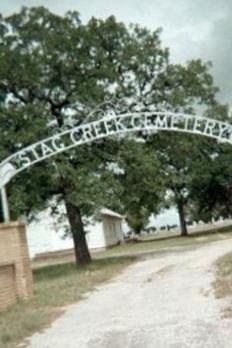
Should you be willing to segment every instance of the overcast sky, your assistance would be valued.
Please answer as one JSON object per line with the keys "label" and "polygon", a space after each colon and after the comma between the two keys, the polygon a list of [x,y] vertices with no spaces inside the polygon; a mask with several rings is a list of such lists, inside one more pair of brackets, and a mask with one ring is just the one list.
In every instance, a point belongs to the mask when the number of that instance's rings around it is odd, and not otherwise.
{"label": "overcast sky", "polygon": [[20,10],[21,6],[37,6],[42,5],[48,8],[52,11],[61,15],[69,10],[76,10],[80,12],[82,21],[85,22],[92,16],[105,18],[113,14],[119,19],[127,23],[138,23],[153,29],[159,27],[163,27],[162,39],[163,45],[169,47],[172,61],[177,62],[182,62],[194,58],[201,58],[204,60],[211,60],[213,63],[213,73],[216,83],[221,89],[220,97],[223,102],[228,102],[232,106],[232,6],[232,0],[88,0],[67,0],[63,1],[53,0],[0,0],[0,12],[4,15],[9,15]]}

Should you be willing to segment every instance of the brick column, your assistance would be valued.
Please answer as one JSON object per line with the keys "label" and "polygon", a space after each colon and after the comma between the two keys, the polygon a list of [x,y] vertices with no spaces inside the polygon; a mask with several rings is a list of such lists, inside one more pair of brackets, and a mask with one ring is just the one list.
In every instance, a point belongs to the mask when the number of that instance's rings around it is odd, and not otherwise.
{"label": "brick column", "polygon": [[18,298],[27,298],[31,296],[33,292],[33,283],[32,272],[30,266],[25,224],[17,221],[18,222],[12,222],[0,224],[0,309],[5,308],[9,304],[14,302]]}

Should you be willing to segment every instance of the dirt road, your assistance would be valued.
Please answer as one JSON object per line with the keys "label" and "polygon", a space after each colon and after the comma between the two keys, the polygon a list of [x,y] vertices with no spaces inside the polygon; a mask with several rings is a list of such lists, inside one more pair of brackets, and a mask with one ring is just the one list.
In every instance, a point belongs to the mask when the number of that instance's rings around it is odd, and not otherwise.
{"label": "dirt road", "polygon": [[96,291],[88,295],[82,302],[69,306],[64,314],[54,322],[52,326],[41,333],[36,334],[31,337],[27,347],[32,348],[164,348],[228,348],[232,347],[232,320],[222,318],[224,301],[215,299],[211,283],[214,279],[212,265],[218,257],[232,250],[232,240],[223,240],[201,246],[194,250],[178,251],[163,254],[137,262],[128,268],[109,283],[98,287]]}

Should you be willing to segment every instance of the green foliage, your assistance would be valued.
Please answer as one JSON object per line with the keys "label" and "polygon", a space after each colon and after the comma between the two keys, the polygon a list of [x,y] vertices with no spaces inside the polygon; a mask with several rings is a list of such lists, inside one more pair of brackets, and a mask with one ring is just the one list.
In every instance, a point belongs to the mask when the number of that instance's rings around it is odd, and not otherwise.
{"label": "green foliage", "polygon": [[212,220],[212,218],[218,219],[220,217],[229,218],[232,213],[232,154],[230,145],[222,145],[211,155],[201,159],[198,166],[195,171],[195,176],[191,183],[190,199],[191,201],[191,214],[193,219],[200,220],[207,222]]}
{"label": "green foliage", "polygon": [[162,182],[162,178],[160,175],[160,164],[155,152],[148,149],[144,143],[138,142],[128,139],[123,142],[117,157],[117,163],[120,169],[116,173],[116,180],[118,180],[122,188],[120,192],[120,202],[121,210],[126,213],[126,219],[129,225],[135,233],[140,233],[145,228],[151,214],[158,212],[160,208],[160,205],[164,197],[165,189]]}
{"label": "green foliage", "polygon": [[[117,112],[148,110],[164,106],[167,109],[194,113],[200,110],[210,116],[226,119],[228,112],[227,108],[218,104],[215,97],[217,90],[210,72],[210,63],[203,63],[200,59],[190,61],[183,65],[169,63],[169,50],[162,47],[160,37],[161,30],[150,31],[137,25],[127,27],[112,16],[104,20],[93,18],[85,25],[81,24],[78,12],[69,12],[63,18],[42,7],[24,8],[18,13],[6,18],[0,17],[0,120],[1,140],[0,155],[1,159],[27,145],[81,123],[97,105],[101,104],[101,110],[106,108],[105,101],[113,103]],[[210,202],[214,187],[209,185],[209,180],[203,180],[220,172],[220,166],[214,170],[204,162],[206,158],[219,153],[218,146],[214,147],[211,141],[175,134],[139,134],[138,138],[132,137],[127,141],[112,139],[101,140],[61,155],[24,172],[11,183],[9,190],[13,217],[15,217],[45,208],[52,197],[65,197],[75,205],[86,216],[91,215],[104,205],[127,213],[127,218],[133,229],[137,232],[143,228],[150,213],[158,212],[167,190],[173,192],[175,204],[180,199],[186,204],[191,200],[192,205],[202,206],[196,187],[205,181],[211,188],[204,191]],[[228,184],[224,185],[230,174],[224,177],[222,170],[220,179],[217,174],[215,180],[220,183],[220,192],[205,210],[222,203],[228,193]],[[100,118],[102,112],[94,112],[90,119]],[[120,168],[120,172],[111,169]]]}
{"label": "green foliage", "polygon": [[[77,13],[70,12],[61,18],[42,7],[24,8],[18,13],[6,18],[1,18],[0,49],[0,89],[2,103],[0,112],[2,141],[0,153],[2,159],[21,148],[31,143],[75,125],[80,124],[94,107],[100,103],[113,98],[115,106],[122,112],[142,100],[148,104],[153,101],[157,92],[156,83],[168,65],[168,51],[161,48],[159,30],[152,32],[134,25],[129,29],[112,16],[105,20],[91,19],[87,25],[81,24]],[[35,167],[21,174],[9,188],[13,217],[43,208],[54,194],[63,194],[64,185],[66,197],[79,207],[84,215],[90,215],[103,205],[113,205],[112,201],[117,199],[115,192],[120,190],[109,168],[116,160],[114,156],[121,147],[120,143],[107,139],[68,153]]]}

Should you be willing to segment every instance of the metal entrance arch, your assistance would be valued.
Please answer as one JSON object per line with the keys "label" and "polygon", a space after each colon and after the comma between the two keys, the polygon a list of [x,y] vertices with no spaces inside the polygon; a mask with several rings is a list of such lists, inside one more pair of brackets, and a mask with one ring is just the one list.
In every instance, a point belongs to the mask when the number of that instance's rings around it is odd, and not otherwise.
{"label": "metal entrance arch", "polygon": [[0,182],[1,194],[4,217],[4,221],[9,221],[9,212],[5,188],[6,184],[16,175],[27,168],[35,164],[55,155],[78,146],[92,142],[99,139],[119,134],[126,134],[131,132],[146,131],[173,131],[201,135],[219,140],[220,141],[232,144],[232,124],[201,116],[182,113],[177,113],[166,111],[154,111],[152,112],[142,112],[121,114],[117,115],[113,114],[106,114],[99,120],[87,123],[62,132],[26,147],[8,157],[0,163]]}

